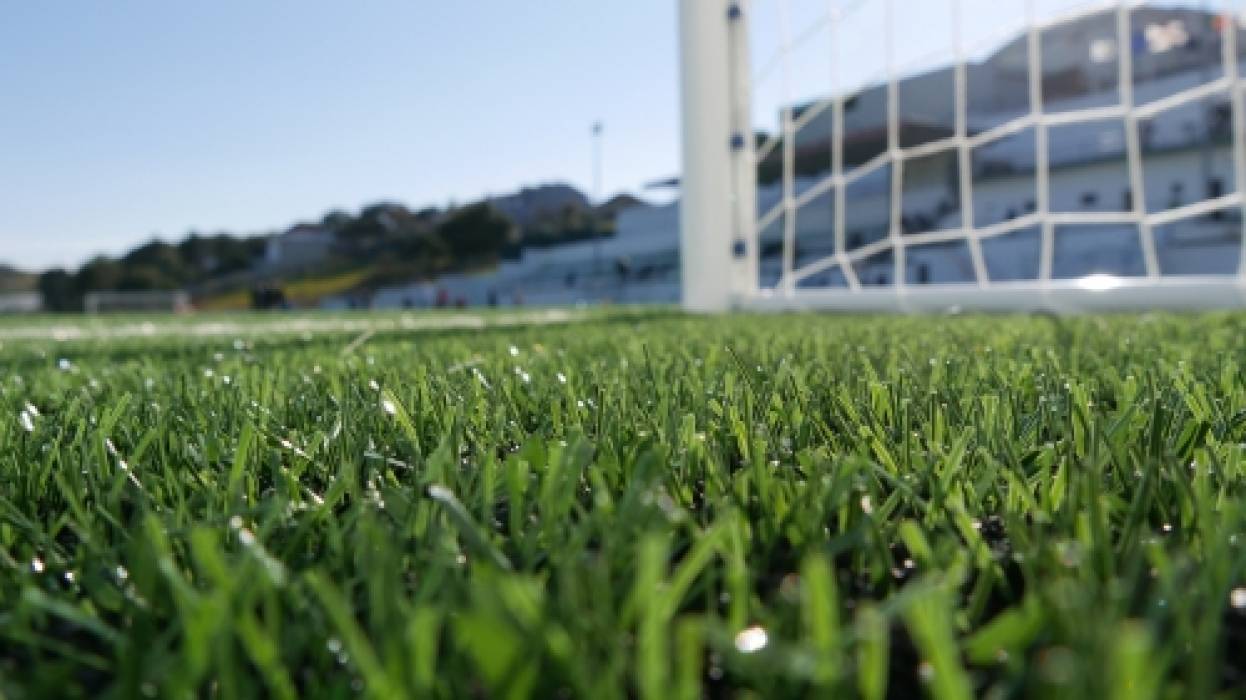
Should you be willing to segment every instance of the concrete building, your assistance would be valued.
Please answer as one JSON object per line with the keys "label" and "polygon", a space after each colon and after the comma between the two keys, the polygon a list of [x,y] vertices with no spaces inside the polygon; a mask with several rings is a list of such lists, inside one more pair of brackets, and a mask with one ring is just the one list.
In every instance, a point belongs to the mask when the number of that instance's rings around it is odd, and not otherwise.
{"label": "concrete building", "polygon": [[[625,303],[659,303],[676,301],[679,295],[678,274],[678,204],[659,206],[637,206],[621,211],[617,219],[615,236],[594,241],[583,241],[544,248],[527,248],[518,261],[503,261],[496,270],[485,273],[445,275],[433,282],[419,282],[382,288],[372,297],[371,306],[378,308],[424,307],[462,303],[473,306],[492,305],[553,305],[602,302]],[[323,304],[328,308],[341,308],[347,305],[347,300],[334,298]]]}
{"label": "concrete building", "polygon": [[314,265],[326,259],[332,251],[335,243],[335,238],[332,232],[320,226],[309,224],[300,224],[283,233],[270,236],[266,241],[264,257],[264,266],[270,270],[285,270]]}

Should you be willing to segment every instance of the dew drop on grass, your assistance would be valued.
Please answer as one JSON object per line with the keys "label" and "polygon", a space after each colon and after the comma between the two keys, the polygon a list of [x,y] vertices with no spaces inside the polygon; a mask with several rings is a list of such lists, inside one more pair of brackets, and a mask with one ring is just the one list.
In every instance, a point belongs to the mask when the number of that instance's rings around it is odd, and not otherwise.
{"label": "dew drop on grass", "polygon": [[446,502],[457,498],[452,491],[446,487],[439,484],[433,484],[428,487],[427,492],[429,497],[435,500]]}
{"label": "dew drop on grass", "polygon": [[1061,563],[1068,568],[1075,568],[1081,565],[1082,561],[1082,552],[1080,546],[1077,542],[1070,541],[1057,544],[1057,549]]}
{"label": "dew drop on grass", "polygon": [[738,651],[747,654],[756,652],[764,648],[768,642],[768,634],[763,627],[756,625],[745,629],[738,633],[734,639],[734,643]]}
{"label": "dew drop on grass", "polygon": [[1246,609],[1246,588],[1235,588],[1230,595],[1230,602],[1232,607],[1239,610]]}
{"label": "dew drop on grass", "polygon": [[800,601],[801,581],[799,575],[792,573],[788,573],[781,579],[779,591],[780,596],[789,602],[796,603]]}
{"label": "dew drop on grass", "polygon": [[922,661],[918,667],[918,673],[919,677],[923,683],[929,683],[933,680],[935,673],[933,665],[928,661]]}
{"label": "dew drop on grass", "polygon": [[861,496],[860,503],[861,510],[867,515],[871,515],[874,510],[870,495]]}

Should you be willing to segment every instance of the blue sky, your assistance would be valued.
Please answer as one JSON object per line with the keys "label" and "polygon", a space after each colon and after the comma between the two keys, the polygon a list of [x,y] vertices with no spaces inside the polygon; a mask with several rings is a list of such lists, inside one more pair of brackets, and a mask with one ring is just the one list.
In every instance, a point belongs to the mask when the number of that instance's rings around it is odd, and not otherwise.
{"label": "blue sky", "polygon": [[644,182],[677,171],[677,82],[675,5],[669,0],[584,1],[422,0],[220,0],[181,3],[162,0],[0,1],[0,259],[31,267],[78,263],[97,252],[116,252],[156,234],[171,241],[191,230],[259,231],[278,228],[336,207],[351,209],[382,199],[440,205],[547,181],[564,180],[587,189],[591,183],[590,124],[600,118],[605,124],[605,191],[635,190]]}
{"label": "blue sky", "polygon": [[[629,189],[678,171],[678,75],[675,0],[219,0],[204,3],[157,0],[0,0],[0,260],[32,268],[78,264],[96,253],[117,253],[151,237],[178,240],[189,231],[263,232],[380,200],[440,205],[549,181],[566,181],[588,190],[592,178],[590,124],[605,122],[605,194]],[[950,58],[950,0],[896,0],[900,13],[893,60],[901,70]],[[833,83],[829,34],[815,37],[794,55],[787,88],[774,76],[758,84],[755,101],[759,124],[772,120],[785,93],[800,97],[825,94]],[[870,1],[836,43],[838,85],[852,85],[879,78],[884,65],[881,0]],[[963,0],[964,45],[978,48],[1021,22],[1024,0]],[[760,69],[779,37],[775,0],[756,0],[753,49]],[[796,31],[832,5],[857,6],[860,0],[792,0],[789,23]],[[1039,14],[1058,13],[1078,0],[1037,0]]]}

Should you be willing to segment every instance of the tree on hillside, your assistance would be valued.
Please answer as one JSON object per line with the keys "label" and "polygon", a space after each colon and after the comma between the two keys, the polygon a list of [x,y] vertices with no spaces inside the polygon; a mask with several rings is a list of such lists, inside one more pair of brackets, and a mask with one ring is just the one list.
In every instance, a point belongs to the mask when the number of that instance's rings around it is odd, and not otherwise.
{"label": "tree on hillside", "polygon": [[102,256],[93,259],[84,265],[76,275],[76,286],[79,293],[102,290],[114,290],[119,288],[119,284],[124,272],[122,265],[118,261]]}
{"label": "tree on hillside", "polygon": [[202,235],[192,232],[188,237],[176,246],[178,254],[185,269],[186,278],[185,283],[198,282],[216,275],[227,274],[249,269],[263,252],[264,244],[263,238],[257,236],[239,237],[224,233],[212,235]]}
{"label": "tree on hillside", "polygon": [[[149,270],[138,276],[153,283],[156,277],[162,277],[171,280],[182,280],[183,284],[192,277],[192,271],[188,269],[179,247],[158,241],[152,241],[130,251],[120,261],[125,270],[122,274],[123,278],[140,268],[145,268]],[[139,282],[135,289],[154,288],[143,286],[148,282]]]}
{"label": "tree on hillside", "polygon": [[347,212],[339,209],[335,209],[326,213],[321,220],[320,225],[326,229],[335,233],[340,230],[351,222],[354,218]]}
{"label": "tree on hillside", "polygon": [[475,260],[496,260],[507,245],[517,240],[517,229],[513,221],[485,201],[458,209],[448,214],[437,227],[437,234],[447,245],[458,261]]}
{"label": "tree on hillside", "polygon": [[74,275],[61,268],[53,268],[39,276],[38,287],[44,298],[45,307],[50,311],[64,312],[81,311],[81,298]]}
{"label": "tree on hillside", "polygon": [[185,286],[186,278],[153,265],[142,264],[125,266],[116,288],[121,291],[167,291],[179,289]]}
{"label": "tree on hillside", "polygon": [[523,244],[539,247],[612,235],[614,228],[613,220],[598,214],[587,206],[569,204],[555,211],[538,218],[523,232]]}
{"label": "tree on hillside", "polygon": [[409,213],[401,206],[389,203],[377,203],[363,208],[357,217],[343,221],[338,221],[334,231],[336,237],[353,256],[361,258],[373,257],[396,239],[408,233],[403,225]]}

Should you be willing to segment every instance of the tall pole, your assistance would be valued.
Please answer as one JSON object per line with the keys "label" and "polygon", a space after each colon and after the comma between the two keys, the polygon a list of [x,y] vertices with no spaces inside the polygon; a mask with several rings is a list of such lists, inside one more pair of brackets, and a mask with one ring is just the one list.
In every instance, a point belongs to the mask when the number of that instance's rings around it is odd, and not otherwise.
{"label": "tall pole", "polygon": [[604,128],[602,121],[597,121],[592,125],[593,148],[593,171],[592,196],[595,204],[600,204],[602,184],[602,139]]}
{"label": "tall pole", "polygon": [[758,288],[758,249],[756,231],[757,215],[757,185],[756,142],[753,135],[751,88],[752,73],[749,40],[749,15],[752,5],[751,0],[734,0],[728,8],[729,25],[730,87],[732,143],[731,156],[733,186],[731,291],[745,297],[757,294]]}
{"label": "tall pole", "polygon": [[593,237],[594,280],[597,287],[602,287],[600,278],[602,273],[600,243],[600,236],[597,207],[601,206],[602,168],[602,142],[603,125],[601,121],[595,121],[591,128],[593,165],[593,170],[590,213],[590,224]]}
{"label": "tall pole", "polygon": [[729,309],[737,282],[733,257],[739,253],[733,239],[738,227],[733,218],[736,196],[754,197],[754,193],[735,193],[733,148],[742,151],[746,137],[751,149],[751,138],[733,130],[733,111],[738,108],[738,91],[733,89],[733,59],[731,43],[733,24],[740,20],[742,2],[735,0],[679,0],[681,74],[682,162],[680,217],[680,239],[683,307],[693,312],[717,312]]}

